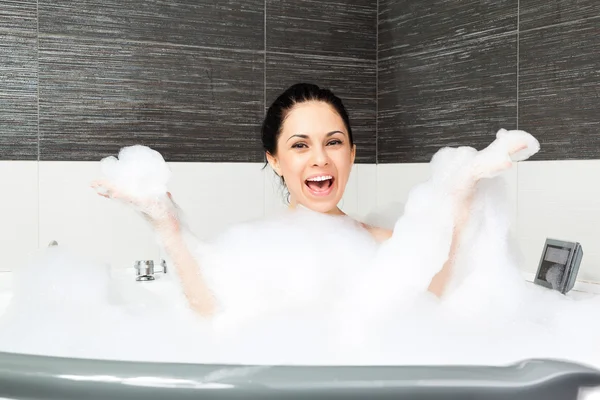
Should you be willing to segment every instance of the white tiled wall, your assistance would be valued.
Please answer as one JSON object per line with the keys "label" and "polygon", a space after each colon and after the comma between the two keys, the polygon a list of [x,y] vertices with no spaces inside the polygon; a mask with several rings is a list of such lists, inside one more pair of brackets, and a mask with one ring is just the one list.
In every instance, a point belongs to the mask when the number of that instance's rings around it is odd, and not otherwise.
{"label": "white tiled wall", "polygon": [[210,237],[225,229],[233,224],[249,220],[253,220],[264,216],[265,193],[264,188],[264,174],[259,163],[169,163],[173,174],[169,187],[174,199],[185,213],[185,217],[193,231],[201,238]]}
{"label": "white tiled wall", "polygon": [[[5,194],[0,212],[3,259],[0,270],[11,270],[26,261],[28,254],[54,240],[96,259],[127,268],[135,259],[160,257],[151,231],[141,217],[118,203],[98,197],[88,184],[100,176],[99,163],[72,162],[4,162],[0,165],[0,182]],[[600,229],[600,185],[595,185],[595,178],[600,176],[600,161],[583,161],[523,162],[505,174],[512,211],[511,216],[514,231],[524,254],[525,270],[532,272],[537,268],[545,237],[582,242],[584,254],[579,279],[600,282],[600,252],[595,245]],[[184,211],[194,231],[201,237],[206,238],[238,222],[260,218],[285,208],[285,198],[278,180],[269,168],[262,170],[262,164],[216,163],[169,163],[174,175],[169,189]],[[348,213],[359,218],[404,203],[411,188],[429,177],[428,164],[382,164],[378,165],[356,165],[353,169],[341,207]]]}
{"label": "white tiled wall", "polygon": [[363,165],[359,165],[356,170],[357,184],[358,191],[357,192],[357,216],[362,217],[368,214],[377,208],[377,195],[378,181],[377,183],[378,175],[377,177],[378,166],[370,164],[365,164]]}
{"label": "white tiled wall", "polygon": [[2,161],[0,165],[0,245],[2,261],[0,261],[0,271],[10,271],[25,262],[28,254],[38,247],[38,162]]}
{"label": "white tiled wall", "polygon": [[39,200],[40,204],[39,221],[39,245],[44,246],[55,239],[60,245],[68,247],[96,260],[114,265],[132,265],[132,260],[143,258],[154,259],[158,257],[158,250],[152,232],[140,216],[118,203],[99,196],[90,186],[91,181],[101,178],[99,163],[91,162],[39,162]]}

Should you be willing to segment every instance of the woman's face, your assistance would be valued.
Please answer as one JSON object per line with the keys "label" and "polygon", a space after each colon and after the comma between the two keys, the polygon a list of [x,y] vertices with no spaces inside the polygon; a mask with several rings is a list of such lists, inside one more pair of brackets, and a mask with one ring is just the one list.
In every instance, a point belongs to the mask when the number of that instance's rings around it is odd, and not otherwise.
{"label": "woman's face", "polygon": [[309,101],[295,105],[283,123],[282,132],[278,139],[276,155],[267,154],[267,159],[277,174],[283,177],[290,193],[290,206],[302,205],[314,211],[335,214],[340,212],[337,206],[343,195],[355,157],[355,146],[350,145],[349,136],[342,119],[328,103],[317,101]]}

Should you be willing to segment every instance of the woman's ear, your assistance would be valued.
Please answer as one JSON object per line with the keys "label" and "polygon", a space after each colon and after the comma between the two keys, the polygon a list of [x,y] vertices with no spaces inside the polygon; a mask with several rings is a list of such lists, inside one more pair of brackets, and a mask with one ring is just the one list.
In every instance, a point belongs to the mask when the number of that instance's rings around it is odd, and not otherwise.
{"label": "woman's ear", "polygon": [[274,156],[272,155],[268,152],[266,152],[266,157],[269,164],[278,176],[282,176],[282,175],[278,159]]}

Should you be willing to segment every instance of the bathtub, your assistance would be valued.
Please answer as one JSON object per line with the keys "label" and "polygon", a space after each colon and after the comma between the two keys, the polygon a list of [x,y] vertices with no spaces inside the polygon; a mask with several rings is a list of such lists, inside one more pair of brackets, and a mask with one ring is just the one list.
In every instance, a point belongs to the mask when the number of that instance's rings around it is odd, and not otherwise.
{"label": "bathtub", "polygon": [[203,399],[329,398],[366,399],[388,398],[401,399],[464,399],[468,398],[526,400],[575,399],[581,389],[600,385],[600,372],[579,365],[549,360],[531,360],[504,367],[288,367],[200,365],[123,362],[73,359],[0,353],[0,397],[7,399],[178,399],[198,398]]}
{"label": "bathtub", "polygon": [[[331,367],[209,365],[115,361],[52,357],[0,352],[0,400],[7,399],[185,399],[189,398],[212,399],[318,398],[371,399],[383,398],[406,399],[464,399],[468,398],[526,400],[588,398],[578,393],[600,386],[600,371],[578,364],[555,360],[528,360],[502,367],[463,366]],[[10,300],[10,274],[0,274],[0,314]]]}

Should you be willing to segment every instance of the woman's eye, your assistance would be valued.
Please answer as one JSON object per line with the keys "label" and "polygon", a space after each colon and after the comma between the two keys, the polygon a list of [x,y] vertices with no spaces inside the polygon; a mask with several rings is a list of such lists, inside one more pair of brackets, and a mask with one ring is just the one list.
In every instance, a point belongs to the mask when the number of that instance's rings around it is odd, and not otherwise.
{"label": "woman's eye", "polygon": [[292,148],[305,148],[307,147],[306,144],[299,142],[301,143],[295,143],[293,146],[292,144]]}
{"label": "woman's eye", "polygon": [[343,143],[341,141],[336,139],[337,140],[333,140],[329,142],[328,141],[328,145],[338,145]]}

